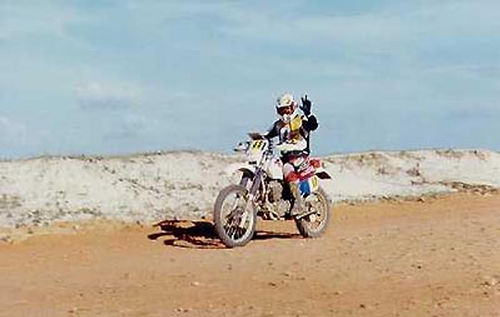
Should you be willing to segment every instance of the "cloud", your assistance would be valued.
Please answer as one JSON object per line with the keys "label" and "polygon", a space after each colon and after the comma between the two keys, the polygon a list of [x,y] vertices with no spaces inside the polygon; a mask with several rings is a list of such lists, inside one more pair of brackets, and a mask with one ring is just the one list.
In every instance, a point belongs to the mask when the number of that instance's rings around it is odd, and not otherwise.
{"label": "cloud", "polygon": [[76,88],[77,102],[80,108],[87,109],[118,110],[132,108],[136,106],[140,103],[141,93],[140,89],[136,86],[128,84],[114,84],[98,82],[92,82],[80,83]]}
{"label": "cloud", "polygon": [[[500,2],[496,0],[424,0],[404,2],[394,0],[329,2],[297,0],[276,4],[263,1],[243,2],[213,1],[102,1],[93,3],[77,0],[48,3],[29,1],[2,0],[0,4],[0,83],[0,107],[3,113],[16,114],[27,127],[4,117],[0,120],[0,143],[28,133],[34,149],[51,149],[58,143],[73,151],[106,150],[111,142],[118,150],[140,148],[145,142],[171,147],[186,146],[223,149],[248,128],[266,127],[274,114],[273,99],[281,91],[309,92],[321,121],[326,141],[342,131],[352,131],[351,137],[344,141],[352,150],[382,139],[392,146],[405,146],[405,139],[388,139],[385,135],[402,133],[400,127],[380,128],[382,122],[404,118],[408,115],[437,118],[436,125],[445,129],[454,123],[445,118],[450,112],[481,108],[486,113],[498,113],[499,85],[498,51],[500,47]],[[494,121],[485,121],[484,130],[496,131]],[[365,143],[357,142],[358,134],[374,136]],[[40,127],[48,130],[51,136],[40,141]],[[325,141],[322,151],[329,151],[338,145]],[[362,116],[379,125],[370,127],[362,123]],[[349,120],[336,120],[350,115]]]}
{"label": "cloud", "polygon": [[495,36],[500,25],[500,6],[498,1],[485,0],[471,1],[455,0],[453,1],[394,3],[381,7],[375,11],[371,10],[361,11],[356,14],[339,14],[339,5],[333,2],[324,5],[321,12],[304,14],[302,8],[307,8],[308,2],[299,7],[285,8],[277,15],[267,6],[260,6],[251,11],[243,7],[229,6],[220,12],[220,18],[229,22],[219,26],[220,31],[236,38],[245,38],[252,41],[265,41],[271,44],[299,48],[303,46],[325,49],[335,48],[350,52],[365,53],[381,51],[391,52],[395,55],[410,51],[419,47],[434,47],[448,43],[450,39],[459,45],[473,41],[475,36]]}

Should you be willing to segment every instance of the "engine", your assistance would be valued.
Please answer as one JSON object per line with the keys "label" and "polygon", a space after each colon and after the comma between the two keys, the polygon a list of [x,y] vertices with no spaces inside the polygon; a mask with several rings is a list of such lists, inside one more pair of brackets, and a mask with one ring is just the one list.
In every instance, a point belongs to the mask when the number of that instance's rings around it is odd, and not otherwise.
{"label": "engine", "polygon": [[280,182],[276,181],[270,181],[268,185],[269,190],[269,194],[268,198],[271,203],[277,202],[277,201],[281,200],[283,191],[283,187]]}
{"label": "engine", "polygon": [[270,181],[268,185],[269,190],[268,195],[268,200],[270,204],[271,213],[273,218],[279,219],[284,217],[286,213],[290,210],[291,204],[288,200],[283,200],[283,187],[281,183],[277,181]]}

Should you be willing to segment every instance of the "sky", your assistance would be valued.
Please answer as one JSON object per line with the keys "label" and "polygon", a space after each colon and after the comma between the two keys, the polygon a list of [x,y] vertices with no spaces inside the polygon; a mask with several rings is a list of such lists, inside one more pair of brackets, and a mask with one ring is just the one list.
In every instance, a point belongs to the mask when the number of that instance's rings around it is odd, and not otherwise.
{"label": "sky", "polygon": [[291,92],[298,98],[307,92],[321,126],[312,136],[312,149],[317,154],[358,151],[433,148],[484,148],[500,151],[500,1],[496,0],[379,0],[310,1],[302,0],[274,1],[170,1],[0,0],[0,158],[19,158],[39,155],[118,154],[163,150],[193,149],[227,152],[250,131],[265,131],[276,118],[274,104],[280,93]]}

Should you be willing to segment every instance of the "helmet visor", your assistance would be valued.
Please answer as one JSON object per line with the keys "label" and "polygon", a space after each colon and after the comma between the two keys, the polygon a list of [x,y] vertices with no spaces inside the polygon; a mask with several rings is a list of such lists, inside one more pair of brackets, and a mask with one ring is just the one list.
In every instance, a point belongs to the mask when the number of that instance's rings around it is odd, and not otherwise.
{"label": "helmet visor", "polygon": [[291,106],[279,107],[278,106],[277,111],[279,115],[292,114],[293,112],[293,106],[289,105]]}

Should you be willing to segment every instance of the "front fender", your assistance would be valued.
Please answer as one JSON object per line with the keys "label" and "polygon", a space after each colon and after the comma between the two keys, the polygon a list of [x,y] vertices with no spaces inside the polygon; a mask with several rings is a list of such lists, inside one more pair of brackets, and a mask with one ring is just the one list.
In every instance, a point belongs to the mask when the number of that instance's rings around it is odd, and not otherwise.
{"label": "front fender", "polygon": [[256,167],[255,166],[248,163],[239,162],[237,163],[233,163],[229,165],[224,168],[224,173],[227,175],[232,175],[236,173],[237,172],[241,172],[246,173],[249,175],[254,175]]}
{"label": "front fender", "polygon": [[255,175],[255,166],[248,164],[243,164],[239,166],[237,166],[235,170],[238,171],[242,172],[244,176],[246,176],[252,180]]}
{"label": "front fender", "polygon": [[249,164],[244,164],[237,167],[236,170],[242,172],[242,177],[240,181],[240,185],[244,187],[250,192],[251,190],[252,180],[254,179],[255,175],[255,166],[253,166]]}

